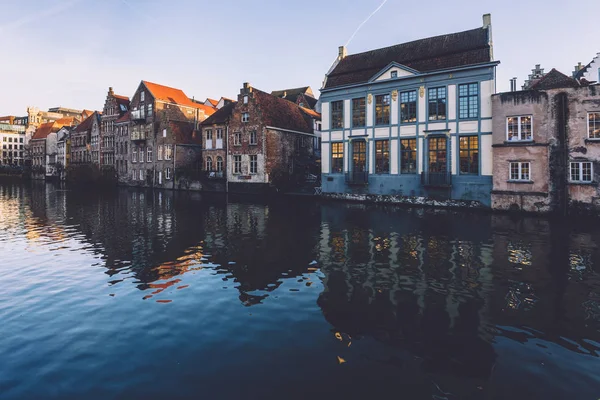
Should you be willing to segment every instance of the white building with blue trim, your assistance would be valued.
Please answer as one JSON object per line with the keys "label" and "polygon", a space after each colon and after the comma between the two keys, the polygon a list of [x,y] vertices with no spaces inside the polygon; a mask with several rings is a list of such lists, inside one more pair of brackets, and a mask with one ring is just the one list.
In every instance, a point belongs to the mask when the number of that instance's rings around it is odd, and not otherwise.
{"label": "white building with blue trim", "polygon": [[322,114],[322,192],[329,193],[392,195],[478,201],[489,207],[492,187],[492,114],[491,97],[495,92],[495,71],[498,64],[493,58],[491,18],[487,13],[483,18],[483,27],[462,32],[433,37],[348,56],[345,47],[340,47],[338,58],[326,76],[321,92]]}

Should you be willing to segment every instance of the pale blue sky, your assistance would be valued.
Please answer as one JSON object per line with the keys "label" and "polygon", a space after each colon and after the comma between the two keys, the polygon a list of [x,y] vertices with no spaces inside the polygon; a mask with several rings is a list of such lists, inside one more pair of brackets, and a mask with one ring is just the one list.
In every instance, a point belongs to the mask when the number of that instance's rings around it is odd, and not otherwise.
{"label": "pale blue sky", "polygon": [[[235,97],[245,80],[265,91],[310,85],[317,94],[324,76],[337,54],[337,48],[346,42],[358,26],[382,1],[303,0],[295,2],[279,0],[233,1],[150,0],[0,0],[0,42],[3,58],[0,68],[0,115],[25,115],[27,105],[34,105],[44,109],[55,106],[101,110],[109,85],[119,94],[131,96],[142,79],[182,89],[191,97],[202,98]],[[548,70],[554,67],[569,75],[578,61],[588,63],[600,50],[599,30],[600,0],[570,2],[553,0],[541,1],[439,1],[415,2],[389,0],[367,23],[347,47],[350,54],[431,36],[470,29],[482,25],[482,13],[492,13],[495,58],[501,61],[498,71],[498,91],[508,90],[510,77],[518,76],[520,85],[535,63],[540,63]]]}

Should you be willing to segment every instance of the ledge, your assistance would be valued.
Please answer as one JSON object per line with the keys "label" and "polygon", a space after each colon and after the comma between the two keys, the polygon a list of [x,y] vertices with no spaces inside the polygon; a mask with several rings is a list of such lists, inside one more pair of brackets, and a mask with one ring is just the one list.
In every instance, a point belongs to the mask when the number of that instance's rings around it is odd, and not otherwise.
{"label": "ledge", "polygon": [[548,197],[548,193],[542,192],[534,192],[520,191],[500,190],[492,190],[491,194],[500,195],[525,195],[541,197]]}
{"label": "ledge", "polygon": [[600,144],[600,138],[595,139],[589,138],[587,138],[583,141],[587,144]]}
{"label": "ledge", "polygon": [[533,184],[534,182],[530,180],[526,181],[522,180],[507,180],[507,183],[518,184]]}
{"label": "ledge", "polygon": [[570,181],[568,182],[570,185],[587,186],[598,186],[598,183],[596,182],[582,182]]}
{"label": "ledge", "polygon": [[547,147],[550,145],[547,143],[537,143],[534,141],[504,141],[503,143],[497,144],[493,144],[492,147]]}

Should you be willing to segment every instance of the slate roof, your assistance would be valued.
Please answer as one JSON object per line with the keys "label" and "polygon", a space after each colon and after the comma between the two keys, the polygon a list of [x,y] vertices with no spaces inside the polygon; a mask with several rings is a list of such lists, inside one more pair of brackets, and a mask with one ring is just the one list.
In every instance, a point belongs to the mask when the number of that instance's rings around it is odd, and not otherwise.
{"label": "slate roof", "polygon": [[367,82],[375,75],[393,62],[400,64],[420,72],[428,72],[484,63],[493,61],[488,36],[488,28],[478,28],[467,31],[432,37],[347,56],[338,63],[328,76],[326,80],[325,89]]}
{"label": "slate roof", "polygon": [[76,133],[81,133],[86,132],[92,129],[92,127],[94,119],[99,117],[99,113],[98,112],[94,112],[93,114],[88,117],[74,129]]}
{"label": "slate roof", "polygon": [[311,87],[307,86],[307,87],[296,88],[273,91],[272,90],[271,95],[279,97],[298,104],[298,98],[303,95],[303,97],[307,104],[309,108],[314,108],[318,101],[314,97],[307,93]]}
{"label": "slate roof", "polygon": [[301,111],[299,106],[289,101],[256,89],[253,89],[254,96],[260,108],[262,116],[263,123],[268,126],[285,129],[303,132],[313,134],[313,127],[311,119]]}
{"label": "slate roof", "polygon": [[201,144],[202,138],[200,132],[194,130],[194,125],[188,122],[178,121],[169,121],[169,131],[171,132],[176,144]]}
{"label": "slate roof", "polygon": [[225,124],[230,117],[237,103],[236,101],[232,103],[228,103],[218,110],[204,121],[200,124],[202,125]]}
{"label": "slate roof", "polygon": [[530,87],[531,90],[545,90],[561,88],[574,88],[582,86],[576,80],[560,72],[553,68],[552,70],[545,75]]}
{"label": "slate roof", "polygon": [[155,99],[166,102],[180,105],[203,110],[208,116],[215,112],[215,108],[207,106],[203,104],[195,102],[188,98],[182,90],[146,81],[141,81],[151,93]]}
{"label": "slate roof", "polygon": [[128,110],[130,105],[130,101],[129,97],[125,96],[117,95],[115,94],[113,95],[116,100],[117,104],[122,105],[124,105]]}
{"label": "slate roof", "polygon": [[120,118],[115,121],[115,123],[122,123],[130,121],[131,117],[131,111],[128,110],[127,112],[123,114]]}

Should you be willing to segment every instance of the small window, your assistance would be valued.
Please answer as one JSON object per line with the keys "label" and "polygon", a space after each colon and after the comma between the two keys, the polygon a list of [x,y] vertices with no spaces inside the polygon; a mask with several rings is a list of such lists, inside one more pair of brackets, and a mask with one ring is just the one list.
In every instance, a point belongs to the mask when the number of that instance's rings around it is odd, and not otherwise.
{"label": "small window", "polygon": [[223,170],[223,158],[219,156],[217,158],[217,170],[218,172],[222,172]]}
{"label": "small window", "polygon": [[235,132],[234,135],[234,145],[236,146],[240,146],[241,144],[241,132]]}
{"label": "small window", "polygon": [[236,174],[241,174],[241,155],[234,155],[233,158],[234,158],[234,162],[233,169],[234,169],[233,173]]}
{"label": "small window", "polygon": [[343,101],[336,101],[331,103],[331,129],[343,129],[344,125],[344,115],[343,110],[344,106]]}
{"label": "small window", "polygon": [[145,93],[143,90],[140,94],[140,101],[143,101],[141,102],[145,101]]}
{"label": "small window", "polygon": [[152,149],[151,147],[147,147],[147,161],[148,163],[152,162],[152,158],[153,154],[152,153]]}
{"label": "small window", "polygon": [[386,94],[387,95],[379,95],[375,96],[376,104],[376,109],[375,107],[376,115],[376,125],[389,125],[390,121],[390,95]]}
{"label": "small window", "polygon": [[135,163],[137,162],[137,148],[134,148],[132,152],[132,162]]}
{"label": "small window", "polygon": [[530,162],[510,162],[509,180],[514,181],[531,181],[530,172]]}
{"label": "small window", "polygon": [[147,116],[150,117],[152,116],[153,109],[153,105],[152,104],[148,104],[147,107]]}
{"label": "small window", "polygon": [[251,131],[250,134],[250,139],[249,144],[252,145],[257,145],[257,132],[255,131]]}
{"label": "small window", "polygon": [[172,145],[165,145],[165,150],[164,159],[167,160],[171,160],[172,156],[172,150],[173,152]]}
{"label": "small window", "polygon": [[166,137],[167,135],[167,129],[163,129],[163,137]]}
{"label": "small window", "polygon": [[245,123],[249,122],[249,113],[242,113],[242,122]]}
{"label": "small window", "polygon": [[206,162],[206,171],[208,171],[209,172],[213,170],[213,161],[211,157],[207,157]]}
{"label": "small window", "polygon": [[332,173],[342,173],[343,169],[344,145],[342,142],[331,143],[332,153],[332,165],[331,169]]}
{"label": "small window", "polygon": [[249,98],[246,94],[243,98],[243,104],[248,104],[248,100]]}
{"label": "small window", "polygon": [[526,116],[516,116],[507,118],[507,141],[530,141],[533,139],[532,134],[532,115]]}
{"label": "small window", "polygon": [[593,167],[592,162],[570,162],[570,181],[577,183],[591,183],[593,180]]}
{"label": "small window", "polygon": [[222,139],[223,139],[223,129],[217,129],[216,133],[217,137],[217,140]]}
{"label": "small window", "polygon": [[143,177],[144,170],[140,169],[139,172],[139,180],[142,181],[144,180],[144,175]]}
{"label": "small window", "polygon": [[258,163],[257,155],[250,155],[250,174],[257,174],[258,168],[257,169]]}
{"label": "small window", "polygon": [[394,71],[396,70],[392,71],[391,72],[391,76],[392,80],[393,78],[397,78],[398,76],[398,71]]}
{"label": "small window", "polygon": [[588,137],[591,139],[600,139],[600,112],[594,112],[592,113],[588,113]]}

